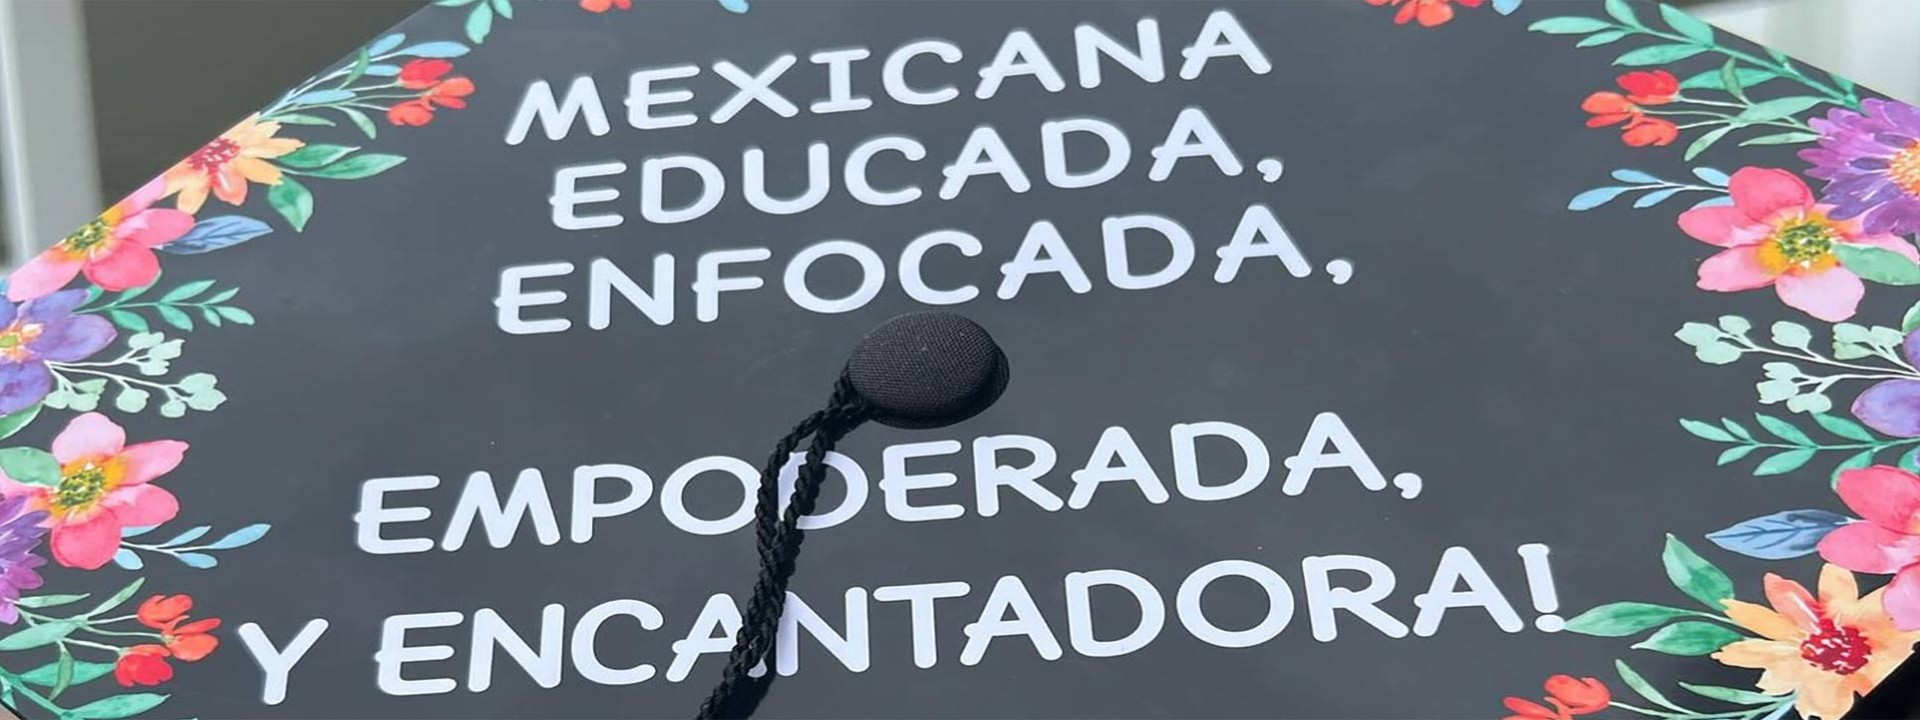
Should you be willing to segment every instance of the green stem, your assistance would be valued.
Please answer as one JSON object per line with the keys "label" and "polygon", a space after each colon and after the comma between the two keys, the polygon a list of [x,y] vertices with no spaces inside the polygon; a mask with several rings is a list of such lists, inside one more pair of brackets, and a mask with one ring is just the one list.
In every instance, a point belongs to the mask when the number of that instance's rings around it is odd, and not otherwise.
{"label": "green stem", "polygon": [[1742,51],[1715,44],[1704,46],[1692,39],[1678,34],[1660,31],[1638,24],[1634,26],[1619,25],[1619,29],[1631,32],[1638,32],[1684,44],[1702,47],[1727,57],[1744,62],[1796,81],[1820,93],[1837,104],[1859,110],[1859,99],[1836,88],[1808,77],[1790,64],[1773,62]]}
{"label": "green stem", "polygon": [[21,677],[0,667],[0,685],[4,685],[8,689],[25,697],[37,705],[53,713],[58,717],[65,718],[69,716],[69,710],[54,703],[49,699],[31,688]]}

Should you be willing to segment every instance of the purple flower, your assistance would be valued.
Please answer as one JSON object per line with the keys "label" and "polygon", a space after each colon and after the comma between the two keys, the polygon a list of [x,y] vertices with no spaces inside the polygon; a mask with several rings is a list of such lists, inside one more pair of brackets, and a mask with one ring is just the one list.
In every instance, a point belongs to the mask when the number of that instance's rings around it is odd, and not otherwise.
{"label": "purple flower", "polygon": [[[1920,380],[1902,380],[1884,380],[1869,388],[1856,398],[1851,409],[1853,416],[1869,426],[1885,434],[1898,437],[1920,437]],[[1920,331],[1908,335],[1902,345],[1902,353],[1909,363],[1920,362]]]}
{"label": "purple flower", "polygon": [[1837,219],[1859,218],[1865,231],[1872,234],[1910,234],[1920,232],[1920,108],[1895,101],[1870,99],[1863,102],[1864,114],[1846,109],[1833,109],[1825,119],[1812,119],[1811,126],[1821,134],[1818,147],[1802,151],[1799,157],[1815,166],[1806,174],[1828,180],[1822,201],[1833,206],[1832,216]]}
{"label": "purple flower", "polygon": [[22,592],[39,588],[44,581],[35,569],[47,561],[32,553],[49,530],[41,524],[49,517],[46,511],[27,511],[26,497],[14,497],[0,502],[0,623],[13,624],[18,620],[17,602]]}
{"label": "purple flower", "polygon": [[17,305],[0,302],[0,415],[15,413],[39,402],[54,388],[54,377],[46,361],[69,362],[85,359],[110,344],[117,333],[106,319],[91,315],[73,315],[71,311],[86,300],[86,291],[70,290],[51,294]]}

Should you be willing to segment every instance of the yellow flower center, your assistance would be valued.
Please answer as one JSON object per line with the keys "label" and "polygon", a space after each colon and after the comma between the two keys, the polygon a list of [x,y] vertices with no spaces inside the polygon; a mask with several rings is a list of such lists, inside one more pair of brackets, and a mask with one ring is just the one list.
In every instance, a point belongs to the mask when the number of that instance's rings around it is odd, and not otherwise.
{"label": "yellow flower center", "polygon": [[1920,141],[1916,141],[1914,144],[1894,156],[1890,163],[1889,172],[1890,177],[1910,194],[1920,197]]}
{"label": "yellow flower center", "polygon": [[1787,273],[1802,274],[1823,272],[1835,266],[1838,262],[1832,251],[1835,243],[1840,237],[1832,222],[1824,216],[1816,213],[1783,222],[1777,226],[1774,233],[1758,252],[1760,263],[1775,275]]}
{"label": "yellow flower center", "polygon": [[57,243],[56,248],[71,256],[83,256],[103,247],[112,241],[117,218],[104,214],[87,223]]}
{"label": "yellow flower center", "polygon": [[1809,635],[1800,645],[1800,654],[1803,660],[1823,671],[1840,675],[1849,675],[1863,668],[1872,656],[1871,644],[1861,631],[1851,626],[1837,626],[1831,619],[1822,619],[1818,629]]}
{"label": "yellow flower center", "polygon": [[62,477],[49,503],[51,512],[60,517],[90,509],[100,501],[107,493],[118,487],[124,475],[124,462],[116,457],[91,457],[74,461],[62,467]]}
{"label": "yellow flower center", "polygon": [[39,323],[29,323],[21,320],[17,320],[0,332],[0,358],[13,362],[24,362],[29,356],[27,345],[40,336],[45,328]]}

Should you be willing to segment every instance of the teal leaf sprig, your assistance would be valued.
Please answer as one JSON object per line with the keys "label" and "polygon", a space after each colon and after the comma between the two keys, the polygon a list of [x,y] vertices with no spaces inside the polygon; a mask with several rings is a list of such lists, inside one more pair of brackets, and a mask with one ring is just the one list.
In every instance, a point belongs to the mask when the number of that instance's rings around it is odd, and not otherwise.
{"label": "teal leaf sprig", "polygon": [[256,319],[250,312],[228,303],[240,292],[239,288],[214,289],[215,282],[208,280],[200,280],[184,283],[154,297],[145,297],[158,283],[157,277],[155,283],[121,292],[103,301],[104,294],[97,287],[89,288],[89,299],[75,312],[84,313],[101,313],[123,330],[138,333],[151,332],[154,323],[145,314],[152,313],[153,319],[182,331],[194,330],[196,316],[206,325],[218,327],[227,322],[242,325],[253,325]]}
{"label": "teal leaf sprig", "polygon": [[244,547],[262,539],[272,529],[269,524],[261,523],[246,526],[225,534],[210,542],[198,543],[212,530],[212,526],[195,526],[163,542],[148,544],[130,541],[151,532],[155,527],[127,528],[123,530],[121,548],[113,558],[114,564],[126,570],[141,570],[147,563],[138,553],[143,552],[170,557],[191,568],[208,569],[218,565],[218,558],[211,553]]}
{"label": "teal leaf sprig", "polygon": [[1602,186],[1578,194],[1568,204],[1568,210],[1585,211],[1605,205],[1622,196],[1633,193],[1640,193],[1631,206],[1636,209],[1650,208],[1686,192],[1706,192],[1712,195],[1695,203],[1693,208],[1731,204],[1728,188],[1730,176],[1724,172],[1710,167],[1699,167],[1692,170],[1693,175],[1703,184],[1667,180],[1647,172],[1633,169],[1619,169],[1611,173],[1611,179],[1627,185]]}
{"label": "teal leaf sprig", "polygon": [[164,378],[171,371],[171,362],[183,354],[184,340],[170,339],[160,332],[145,332],[128,336],[126,353],[110,360],[94,362],[48,362],[55,379],[55,388],[43,402],[48,407],[82,412],[93,411],[110,392],[113,397],[113,406],[119,411],[131,414],[141,412],[158,402],[158,412],[165,417],[182,417],[190,410],[212,411],[228,399],[217,387],[217,378],[209,373],[194,373],[169,381]]}
{"label": "teal leaf sprig", "polygon": [[1920,371],[1907,361],[1900,348],[1906,334],[1897,328],[1840,323],[1831,328],[1831,356],[1813,350],[1814,332],[1803,324],[1784,320],[1771,325],[1767,344],[1751,338],[1752,323],[1741,316],[1721,316],[1715,323],[1689,322],[1674,334],[1676,338],[1694,348],[1696,359],[1714,365],[1732,364],[1748,356],[1778,358],[1762,365],[1765,379],[1755,385],[1761,404],[1783,404],[1790,412],[1810,414],[1826,413],[1834,408],[1828,393],[1837,383],[1853,381],[1920,380]]}
{"label": "teal leaf sprig", "polygon": [[[1920,442],[1920,438],[1881,438],[1855,421],[1835,415],[1816,413],[1811,416],[1820,428],[1841,441],[1821,441],[1788,421],[1770,415],[1756,414],[1754,419],[1765,434],[1752,431],[1732,419],[1724,418],[1718,423],[1691,419],[1680,419],[1680,426],[1690,434],[1709,441],[1729,445],[1719,456],[1717,464],[1725,466],[1764,451],[1767,455],[1751,471],[1755,477],[1782,475],[1798,470],[1823,453],[1845,454],[1845,458],[1831,470],[1831,476],[1836,479],[1841,472],[1873,465],[1881,453],[1902,448],[1910,448]],[[1910,449],[1901,457],[1902,464],[1910,464],[1915,460]]]}

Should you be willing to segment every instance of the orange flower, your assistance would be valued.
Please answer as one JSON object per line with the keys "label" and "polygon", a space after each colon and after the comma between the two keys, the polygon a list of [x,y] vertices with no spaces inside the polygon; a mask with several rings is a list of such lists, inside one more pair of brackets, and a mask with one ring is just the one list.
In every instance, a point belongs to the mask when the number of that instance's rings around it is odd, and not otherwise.
{"label": "orange flower", "polygon": [[220,640],[209,633],[221,625],[220,619],[204,619],[182,625],[193,605],[192,597],[185,595],[163,596],[156,595],[144,602],[135,615],[140,623],[160,631],[165,647],[160,649],[163,657],[169,655],[186,662],[195,662],[211,654],[218,646]]}
{"label": "orange flower", "polygon": [[415,59],[401,67],[398,77],[398,82],[401,87],[409,89],[426,89],[438,83],[442,77],[453,69],[453,63],[442,59]]}
{"label": "orange flower", "polygon": [[[1395,18],[1396,24],[1404,24],[1417,20],[1422,27],[1433,27],[1447,23],[1453,19],[1455,12],[1450,3],[1457,2],[1464,7],[1479,7],[1485,0],[1366,0],[1370,5],[1379,6],[1393,5],[1400,8]],[[588,0],[583,0],[583,6]]]}
{"label": "orange flower", "polygon": [[632,7],[631,0],[579,0],[580,7],[590,12],[603,13],[615,8],[628,11]]}
{"label": "orange flower", "polygon": [[140,645],[126,649],[116,662],[114,673],[116,681],[124,687],[151,686],[163,683],[171,679],[174,673],[172,668],[165,659],[169,653],[164,647],[153,645]]}
{"label": "orange flower", "polygon": [[1769,573],[1764,581],[1769,607],[1733,600],[1723,601],[1729,619],[1761,637],[1734,642],[1717,651],[1712,657],[1729,666],[1764,670],[1756,685],[1762,692],[1775,695],[1798,693],[1796,708],[1805,719],[1836,720],[1850,710],[1857,696],[1869,692],[1911,655],[1920,632],[1900,632],[1882,607],[1882,589],[1861,598],[1853,574],[1837,565],[1825,565],[1820,575],[1818,599],[1800,584]]}
{"label": "orange flower", "polygon": [[1624,123],[1622,141],[1632,147],[1665,146],[1678,139],[1679,127],[1666,119],[1647,117],[1644,107],[1670,103],[1679,96],[1679,80],[1665,70],[1629,72],[1618,77],[1615,82],[1625,93],[1607,91],[1592,93],[1582,103],[1582,109],[1593,116],[1587,122],[1588,127],[1598,128]]}
{"label": "orange flower", "polygon": [[1572,720],[1573,716],[1590,714],[1606,709],[1612,700],[1609,689],[1596,678],[1575,678],[1569,675],[1559,674],[1551,677],[1543,684],[1548,696],[1545,700],[1551,707],[1518,697],[1507,697],[1503,703],[1513,714],[1505,720]]}
{"label": "orange flower", "polygon": [[281,125],[276,122],[260,122],[256,115],[249,117],[176,164],[164,174],[167,194],[178,193],[177,209],[190,214],[198,212],[210,194],[229,204],[238,205],[245,201],[249,182],[278,186],[282,179],[281,171],[267,160],[285,155],[305,145],[301,140],[274,137]]}
{"label": "orange flower", "polygon": [[467,105],[465,98],[473,94],[476,88],[472,81],[465,77],[453,77],[439,83],[422,95],[421,99],[433,105],[462,110]]}
{"label": "orange flower", "polygon": [[432,107],[426,102],[422,100],[415,100],[399,103],[389,108],[387,115],[390,122],[395,125],[402,126],[423,126],[431,122],[434,116]]}

